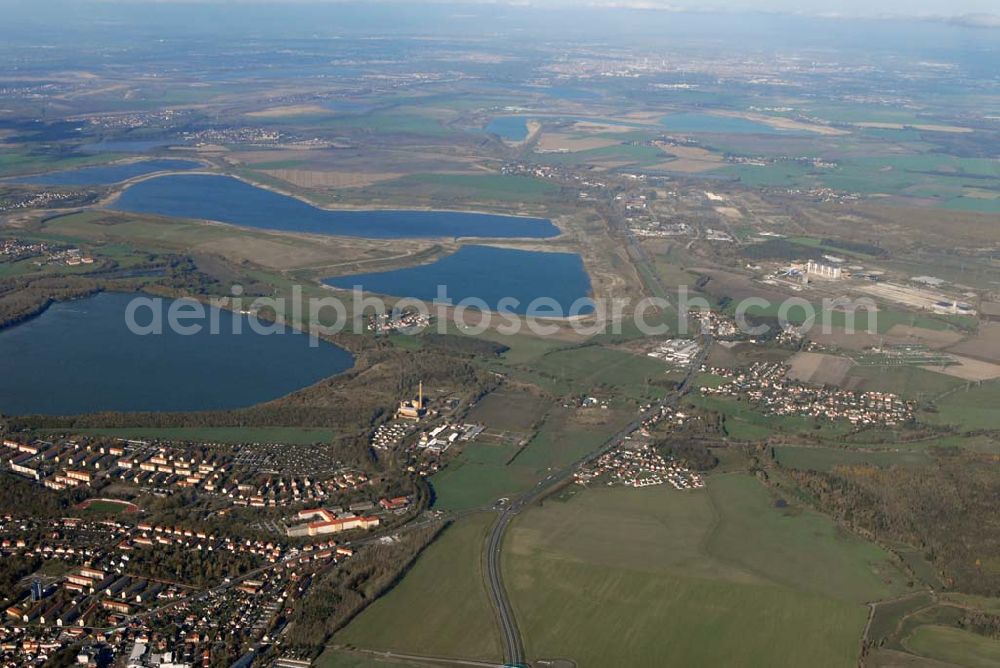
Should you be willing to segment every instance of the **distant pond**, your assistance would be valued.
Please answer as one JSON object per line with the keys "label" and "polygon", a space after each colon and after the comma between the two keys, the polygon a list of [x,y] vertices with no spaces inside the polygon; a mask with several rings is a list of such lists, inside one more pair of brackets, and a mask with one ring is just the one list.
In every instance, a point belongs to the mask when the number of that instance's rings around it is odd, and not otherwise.
{"label": "distant pond", "polygon": [[543,238],[557,236],[560,230],[548,219],[455,211],[393,210],[330,210],[319,208],[301,200],[252,185],[229,176],[202,174],[173,174],[149,179],[127,187],[111,207],[119,210],[182,218],[210,220],[248,227],[306,233],[373,238],[486,237],[501,238]]}
{"label": "distant pond", "polygon": [[510,298],[517,301],[516,305],[509,302],[505,310],[519,314],[552,315],[550,307],[539,304],[537,308],[530,308],[532,300],[545,297],[564,315],[569,315],[576,304],[574,315],[588,314],[594,311],[590,298],[591,283],[580,256],[573,253],[529,251],[472,245],[466,245],[456,252],[429,264],[383,272],[349,275],[325,279],[324,284],[348,290],[360,285],[365,292],[431,301],[439,295],[439,286],[445,286],[447,295],[454,303],[470,298],[483,300],[489,310],[497,310],[501,299]]}
{"label": "distant pond", "polygon": [[[346,350],[324,342],[311,348],[308,335],[288,329],[281,333],[265,335],[253,332],[248,317],[225,311],[213,311],[218,318],[218,334],[211,334],[206,320],[201,333],[186,335],[163,328],[163,334],[137,335],[128,330],[125,319],[126,305],[140,294],[104,293],[76,301],[56,303],[38,317],[0,331],[0,414],[72,414],[101,411],[185,411],[239,408],[275,399],[351,368],[355,360]],[[151,321],[150,309],[140,308],[134,320],[144,325]],[[171,300],[162,300],[164,323]],[[238,318],[243,333],[233,334],[233,324]]]}

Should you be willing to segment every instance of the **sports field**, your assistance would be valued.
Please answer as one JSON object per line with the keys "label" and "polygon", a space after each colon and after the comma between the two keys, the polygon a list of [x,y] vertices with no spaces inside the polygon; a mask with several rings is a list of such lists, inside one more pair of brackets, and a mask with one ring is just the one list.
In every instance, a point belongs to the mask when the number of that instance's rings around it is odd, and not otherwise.
{"label": "sports field", "polygon": [[375,602],[332,639],[334,645],[351,645],[366,649],[388,650],[426,655],[492,660],[500,659],[501,651],[493,614],[485,587],[482,568],[482,551],[486,534],[495,518],[494,513],[484,513],[457,520],[425,551],[399,584]]}
{"label": "sports field", "polygon": [[743,473],[712,476],[705,491],[680,492],[662,487],[639,490],[598,488],[530,510],[515,522],[505,548],[505,573],[531,658],[570,657],[580,666],[636,665],[855,666],[857,661],[858,643],[866,618],[865,602],[904,591],[904,579],[881,549],[840,532],[829,519],[808,511],[776,507],[765,486]]}

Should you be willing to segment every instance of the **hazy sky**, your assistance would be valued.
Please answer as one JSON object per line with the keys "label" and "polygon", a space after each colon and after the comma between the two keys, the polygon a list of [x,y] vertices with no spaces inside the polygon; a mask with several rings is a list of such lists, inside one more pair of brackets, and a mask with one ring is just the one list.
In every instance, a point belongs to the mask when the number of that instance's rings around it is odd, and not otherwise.
{"label": "hazy sky", "polygon": [[[970,14],[1000,14],[1000,0],[402,0],[412,3],[489,3],[547,7],[560,6],[568,7],[585,5],[596,6],[616,6],[640,9],[714,11],[760,11],[820,15],[851,16],[932,16],[949,17]],[[133,3],[142,2],[171,3],[194,2],[214,2],[220,4],[237,4],[243,2],[254,2],[264,4],[329,3],[341,2],[345,0],[108,0]],[[372,3],[379,0],[366,0]]]}

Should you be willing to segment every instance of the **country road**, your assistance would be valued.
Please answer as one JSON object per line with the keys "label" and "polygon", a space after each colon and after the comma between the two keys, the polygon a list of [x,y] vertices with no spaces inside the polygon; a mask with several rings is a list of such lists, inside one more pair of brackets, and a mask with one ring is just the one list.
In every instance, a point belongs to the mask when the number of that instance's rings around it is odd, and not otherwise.
{"label": "country road", "polygon": [[694,377],[707,357],[712,344],[712,337],[705,334],[701,351],[676,389],[608,439],[596,449],[565,467],[550,474],[533,488],[511,499],[501,511],[487,538],[484,557],[485,565],[484,573],[487,587],[500,627],[506,665],[511,666],[527,665],[523,642],[512,606],[503,583],[501,557],[505,531],[519,512],[544,497],[573,476],[579,467],[603,455],[619,446],[624,439],[640,428],[645,421],[658,413],[662,408],[674,405],[689,391]]}

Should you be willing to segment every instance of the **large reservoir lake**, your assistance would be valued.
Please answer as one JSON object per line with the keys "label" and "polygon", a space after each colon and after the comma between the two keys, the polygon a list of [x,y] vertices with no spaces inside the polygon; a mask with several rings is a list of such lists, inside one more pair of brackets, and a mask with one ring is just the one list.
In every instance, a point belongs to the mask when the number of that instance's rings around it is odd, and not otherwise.
{"label": "large reservoir lake", "polygon": [[103,185],[116,183],[140,176],[163,171],[189,170],[201,166],[199,162],[179,159],[154,159],[127,163],[86,167],[10,179],[12,183],[44,185],[70,186],[79,185]]}
{"label": "large reservoir lake", "polygon": [[527,123],[528,118],[524,116],[500,116],[492,119],[485,128],[486,132],[500,136],[502,139],[510,141],[522,141],[527,138],[529,131]]}
{"label": "large reservoir lake", "polygon": [[125,189],[112,207],[119,210],[181,218],[210,220],[248,227],[295,232],[374,238],[490,237],[497,238],[545,238],[559,235],[559,229],[547,219],[454,211],[380,210],[325,210],[295,198],[270,191],[227,176],[203,174],[171,174],[142,181]]}
{"label": "large reservoir lake", "polygon": [[[73,414],[108,410],[125,411],[183,411],[239,408],[274,399],[353,367],[353,357],[347,352],[327,342],[311,348],[308,335],[291,330],[269,335],[254,333],[247,317],[217,310],[218,334],[210,333],[208,319],[182,322],[203,324],[202,333],[187,335],[170,331],[166,314],[171,300],[162,300],[163,334],[139,335],[129,331],[124,314],[129,301],[145,294],[101,293],[83,300],[56,303],[36,318],[0,331],[0,414]],[[139,308],[135,319],[141,326],[150,323],[149,308]],[[234,319],[241,319],[241,334],[233,334]]]}
{"label": "large reservoir lake", "polygon": [[[469,245],[432,263],[385,272],[349,275],[324,279],[324,284],[348,290],[360,285],[365,292],[431,301],[437,298],[439,286],[446,286],[448,298],[455,304],[465,299],[481,299],[489,310],[497,311],[501,299],[510,298],[517,300],[517,305],[509,304],[503,310],[514,313],[547,316],[583,315],[593,312],[593,305],[588,296],[591,290],[591,283],[580,256],[573,253],[528,251],[483,246]],[[551,303],[531,308],[531,302],[539,298],[548,298]],[[560,313],[553,314],[553,301]]]}

